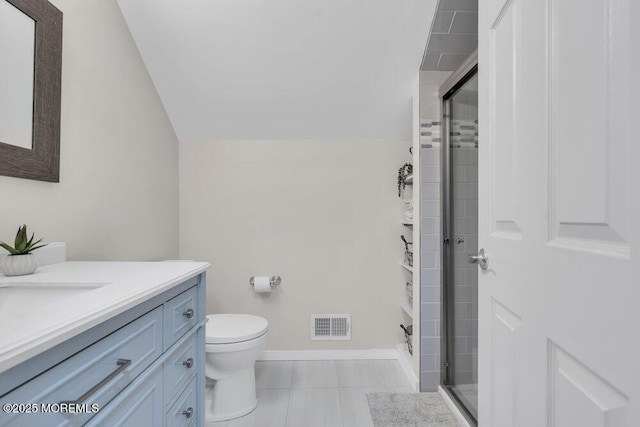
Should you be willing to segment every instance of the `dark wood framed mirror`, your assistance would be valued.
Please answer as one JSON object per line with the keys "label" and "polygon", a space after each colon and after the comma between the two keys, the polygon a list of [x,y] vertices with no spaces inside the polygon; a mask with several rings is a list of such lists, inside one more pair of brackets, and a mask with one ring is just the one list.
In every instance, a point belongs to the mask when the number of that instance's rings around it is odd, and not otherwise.
{"label": "dark wood framed mirror", "polygon": [[[30,99],[16,98],[14,92],[0,93],[0,114],[8,112],[12,113],[21,105],[26,105],[27,109],[32,105],[31,114],[30,144],[16,145],[0,139],[0,175],[59,183],[60,137],[61,86],[62,44],[62,12],[45,0],[0,0],[6,6],[5,13],[16,16],[18,20],[24,18],[20,12],[32,20],[24,19],[34,28],[33,39],[33,73],[28,75],[27,81],[33,76],[31,85],[32,95]],[[10,40],[0,47],[16,49],[17,41]],[[3,25],[6,31],[10,31],[8,25]],[[14,73],[19,76],[23,74],[19,70]],[[7,56],[0,50],[0,57]]]}

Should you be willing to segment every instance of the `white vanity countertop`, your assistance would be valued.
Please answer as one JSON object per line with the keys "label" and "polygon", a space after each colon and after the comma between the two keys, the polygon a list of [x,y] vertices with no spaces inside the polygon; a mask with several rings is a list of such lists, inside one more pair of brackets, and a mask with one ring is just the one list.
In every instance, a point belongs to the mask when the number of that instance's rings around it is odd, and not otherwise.
{"label": "white vanity countertop", "polygon": [[36,273],[27,276],[9,277],[0,274],[0,288],[9,286],[14,287],[42,284],[60,285],[71,288],[75,282],[80,286],[94,283],[100,287],[30,308],[27,297],[17,310],[15,306],[2,309],[3,301],[0,295],[0,373],[46,350],[167,290],[180,283],[205,271],[211,265],[201,262],[180,261],[174,262],[68,262],[40,267]]}

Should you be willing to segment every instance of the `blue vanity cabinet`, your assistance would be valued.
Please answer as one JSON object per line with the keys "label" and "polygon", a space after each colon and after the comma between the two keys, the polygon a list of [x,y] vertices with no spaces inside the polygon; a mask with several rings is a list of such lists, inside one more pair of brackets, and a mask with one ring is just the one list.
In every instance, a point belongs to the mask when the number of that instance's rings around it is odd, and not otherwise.
{"label": "blue vanity cabinet", "polygon": [[146,373],[132,386],[120,394],[102,411],[89,421],[85,426],[128,426],[132,427],[155,426],[162,426],[165,413],[162,403],[163,384],[162,379],[162,366],[156,366]]}
{"label": "blue vanity cabinet", "polygon": [[196,409],[198,405],[198,396],[195,378],[188,385],[173,405],[168,409],[166,416],[166,427],[184,427],[196,425],[197,416],[196,415]]}
{"label": "blue vanity cabinet", "polygon": [[198,351],[198,342],[196,334],[188,334],[185,338],[180,340],[175,349],[171,354],[164,362],[164,382],[165,402],[168,409],[179,396],[180,393],[185,387],[189,383],[195,378],[196,373],[200,360],[200,355]]}
{"label": "blue vanity cabinet", "polygon": [[[202,273],[143,303],[5,372],[0,375],[0,404],[15,403],[37,404],[39,410],[35,413],[0,413],[0,426],[145,426],[204,426],[204,374],[205,274]],[[43,412],[43,404],[57,410],[55,404],[68,403],[87,404],[79,414],[65,411]],[[97,411],[90,405],[97,405]]]}
{"label": "blue vanity cabinet", "polygon": [[158,307],[142,316],[33,379],[1,399],[3,403],[17,404],[24,403],[51,404],[51,407],[35,407],[36,413],[1,413],[0,418],[0,425],[80,425],[94,415],[91,411],[70,415],[58,409],[57,403],[76,401],[110,376],[112,377],[81,403],[97,404],[99,408],[106,407],[112,399],[128,386],[134,378],[141,374],[158,358],[162,355],[162,307]]}
{"label": "blue vanity cabinet", "polygon": [[178,338],[182,336],[200,321],[197,311],[197,288],[193,287],[168,301],[164,304],[164,342],[165,350],[175,343]]}

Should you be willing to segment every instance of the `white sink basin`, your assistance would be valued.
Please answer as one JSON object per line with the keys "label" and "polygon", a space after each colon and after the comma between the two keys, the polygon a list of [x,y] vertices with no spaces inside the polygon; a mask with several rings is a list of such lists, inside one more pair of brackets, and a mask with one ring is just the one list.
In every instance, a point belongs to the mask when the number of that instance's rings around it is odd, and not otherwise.
{"label": "white sink basin", "polygon": [[24,282],[8,283],[0,283],[0,317],[6,317],[21,313],[33,311],[54,303],[62,301],[70,297],[97,289],[111,283],[36,283]]}

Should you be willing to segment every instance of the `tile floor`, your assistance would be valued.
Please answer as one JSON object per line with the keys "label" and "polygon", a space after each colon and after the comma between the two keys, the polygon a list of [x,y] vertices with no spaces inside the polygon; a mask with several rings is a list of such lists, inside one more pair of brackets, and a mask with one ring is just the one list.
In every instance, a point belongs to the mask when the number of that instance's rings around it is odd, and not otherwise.
{"label": "tile floor", "polygon": [[396,360],[365,360],[341,361],[265,361],[256,363],[256,380],[258,407],[251,413],[241,418],[226,422],[208,422],[205,427],[263,427],[373,427],[366,395],[373,392],[412,392],[410,385]]}

